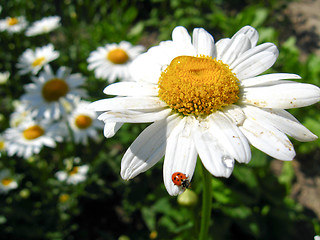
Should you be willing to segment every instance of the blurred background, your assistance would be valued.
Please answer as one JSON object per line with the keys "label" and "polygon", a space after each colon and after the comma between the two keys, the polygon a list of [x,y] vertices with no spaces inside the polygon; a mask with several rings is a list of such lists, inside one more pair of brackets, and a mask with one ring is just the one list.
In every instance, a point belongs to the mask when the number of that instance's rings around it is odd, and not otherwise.
{"label": "blurred background", "polygon": [[[16,65],[21,54],[28,48],[34,49],[51,43],[60,54],[59,58],[50,64],[55,71],[62,65],[71,68],[73,73],[80,73],[87,79],[83,86],[87,92],[86,100],[90,102],[107,97],[101,92],[108,84],[107,80],[97,79],[92,71],[87,70],[87,59],[92,51],[109,43],[118,43],[123,40],[148,48],[170,38],[174,26],[183,25],[191,33],[194,27],[203,27],[218,40],[224,37],[230,37],[243,26],[250,25],[256,28],[260,34],[259,42],[273,42],[278,46],[280,53],[278,60],[269,72],[297,73],[303,78],[298,81],[320,86],[320,48],[319,44],[320,28],[320,1],[304,1],[274,0],[269,1],[239,0],[216,1],[204,0],[59,0],[35,1],[11,0],[1,2],[1,18],[23,16],[30,23],[48,16],[61,16],[61,26],[50,33],[28,38],[23,32],[12,34],[6,31],[0,32],[0,72],[9,72],[10,76],[6,82],[0,85],[1,102],[0,107],[0,134],[10,127],[10,115],[15,112],[15,103],[25,92],[24,85],[32,82],[30,75],[19,75]],[[26,159],[16,156],[10,156],[2,149],[0,161],[0,170],[8,170],[18,184],[15,188],[0,195],[0,239],[49,240],[108,240],[173,239],[178,240],[197,239],[201,202],[202,183],[200,166],[196,168],[191,189],[199,199],[183,204],[167,194],[162,180],[162,162],[130,181],[123,181],[119,175],[121,159],[125,151],[147,124],[125,124],[113,138],[105,139],[102,130],[98,131],[98,141],[89,140],[87,145],[65,139],[54,148],[43,147],[40,153]],[[253,148],[253,156],[249,165],[237,164],[230,179],[212,178],[213,200],[213,209],[209,235],[216,240],[251,239],[268,240],[272,239],[291,240],[311,239],[320,232],[320,140],[303,144],[292,139],[298,156],[291,162],[283,162],[276,160]],[[308,107],[290,110],[293,115],[316,135],[320,137],[320,103]],[[66,169],[74,162],[89,166],[83,181],[71,185],[58,178],[56,173]]]}

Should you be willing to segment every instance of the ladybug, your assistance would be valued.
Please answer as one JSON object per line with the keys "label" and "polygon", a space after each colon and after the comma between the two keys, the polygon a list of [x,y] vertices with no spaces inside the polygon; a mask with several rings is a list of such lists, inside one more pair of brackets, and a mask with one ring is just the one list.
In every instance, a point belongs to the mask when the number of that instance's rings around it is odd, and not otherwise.
{"label": "ladybug", "polygon": [[174,172],[172,175],[172,181],[175,185],[180,186],[183,188],[189,188],[190,186],[190,181],[189,181],[187,176],[183,173],[179,172]]}

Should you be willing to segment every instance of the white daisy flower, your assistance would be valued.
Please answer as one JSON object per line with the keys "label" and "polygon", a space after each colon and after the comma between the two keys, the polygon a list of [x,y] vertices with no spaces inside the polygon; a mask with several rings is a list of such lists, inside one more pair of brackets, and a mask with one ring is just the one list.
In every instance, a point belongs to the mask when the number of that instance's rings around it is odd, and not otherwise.
{"label": "white daisy flower", "polygon": [[3,169],[5,170],[0,171],[0,193],[3,194],[4,194],[8,192],[13,189],[16,189],[18,186],[18,184],[16,180],[12,175],[8,169]]}
{"label": "white daisy flower", "polygon": [[41,68],[50,62],[58,58],[59,56],[59,52],[54,50],[54,46],[52,44],[48,44],[48,45],[41,47],[36,48],[34,52],[32,49],[27,49],[19,58],[18,62],[15,66],[20,69],[18,73],[22,75],[26,74],[30,72],[34,75],[35,75],[39,72]]}
{"label": "white daisy flower", "polygon": [[155,164],[164,156],[164,166],[163,173],[165,186],[170,195],[180,194],[184,189],[174,184],[172,180],[173,173],[180,172],[186,175],[190,181],[193,175],[198,154],[205,168],[214,176],[229,177],[233,170],[235,160],[241,163],[249,163],[251,155],[249,143],[272,157],[282,160],[292,160],[295,155],[294,148],[286,134],[300,141],[311,141],[318,138],[283,109],[296,108],[310,105],[320,101],[320,89],[313,85],[294,82],[285,79],[301,79],[297,74],[277,73],[258,76],[273,65],[278,56],[277,47],[271,43],[257,45],[258,33],[253,27],[245,26],[230,39],[226,38],[215,43],[213,37],[201,27],[193,30],[193,42],[185,27],[176,27],[172,34],[172,41],[161,42],[159,46],[153,47],[136,59],[131,65],[132,75],[137,82],[123,82],[112,84],[104,89],[104,93],[119,96],[93,102],[90,106],[97,111],[107,111],[98,117],[106,123],[141,122],[154,122],[141,133],[125,153],[121,165],[121,175],[123,179],[130,179],[147,170]]}
{"label": "white daisy flower", "polygon": [[76,107],[73,111],[69,116],[68,119],[69,125],[73,133],[75,143],[82,143],[83,145],[87,145],[88,143],[88,138],[91,138],[95,140],[99,140],[98,139],[97,129],[102,129],[103,125],[101,121],[97,120],[97,113],[91,109],[88,108],[89,104],[89,102],[85,101],[82,100],[77,103]]}
{"label": "white daisy flower", "polygon": [[56,172],[56,176],[59,181],[66,181],[66,183],[71,184],[76,184],[85,181],[87,177],[87,173],[89,169],[89,166],[87,165],[83,165],[81,166],[73,166],[69,171],[65,170],[66,171],[60,171]]}
{"label": "white daisy flower", "polygon": [[91,52],[89,57],[87,60],[89,64],[88,66],[88,70],[95,70],[95,75],[97,78],[108,79],[108,82],[113,83],[116,79],[120,79],[124,81],[128,81],[132,79],[131,78],[128,68],[133,59],[135,58],[145,50],[143,46],[133,46],[128,41],[122,41],[118,44],[114,43],[110,44],[107,44],[103,47],[98,47],[96,51]]}
{"label": "white daisy flower", "polygon": [[7,17],[4,19],[0,20],[0,31],[7,31],[10,33],[18,33],[24,30],[28,24],[24,16],[20,16],[18,17]]}
{"label": "white daisy flower", "polygon": [[86,93],[84,89],[77,88],[84,83],[86,78],[79,73],[71,74],[71,69],[65,67],[61,67],[58,69],[56,74],[52,72],[52,70],[49,65],[45,65],[44,70],[39,75],[39,77],[32,77],[33,83],[25,85],[26,94],[22,95],[21,99],[26,102],[26,106],[32,113],[35,117],[39,118],[43,117],[49,119],[58,119],[59,117],[64,115],[68,112],[70,103],[73,107],[75,97],[85,97]]}
{"label": "white daisy flower", "polygon": [[315,237],[314,235],[314,240],[320,240],[320,236],[316,235]]}
{"label": "white daisy flower", "polygon": [[16,127],[25,121],[33,120],[32,119],[31,113],[28,109],[27,111],[27,106],[25,102],[22,102],[18,100],[13,101],[13,105],[15,109],[15,111],[11,113],[9,123],[12,128]]}
{"label": "white daisy flower", "polygon": [[3,153],[6,149],[6,145],[5,140],[2,134],[0,134],[0,158],[2,154],[2,151]]}
{"label": "white daisy flower", "polygon": [[43,146],[54,148],[56,145],[56,141],[61,141],[62,139],[61,135],[64,130],[60,128],[62,126],[59,124],[52,124],[48,121],[44,120],[38,121],[29,120],[22,123],[16,127],[6,129],[4,133],[4,137],[6,145],[6,149],[9,156],[17,155],[26,159],[30,157],[35,154],[39,153]]}
{"label": "white daisy flower", "polygon": [[45,17],[40,20],[33,22],[33,23],[26,31],[26,36],[34,36],[42,34],[48,33],[54,30],[60,26],[60,22],[61,18],[58,16],[48,16],[50,17]]}
{"label": "white daisy flower", "polygon": [[0,72],[0,85],[5,84],[6,84],[10,76],[10,72],[6,71],[4,72]]}

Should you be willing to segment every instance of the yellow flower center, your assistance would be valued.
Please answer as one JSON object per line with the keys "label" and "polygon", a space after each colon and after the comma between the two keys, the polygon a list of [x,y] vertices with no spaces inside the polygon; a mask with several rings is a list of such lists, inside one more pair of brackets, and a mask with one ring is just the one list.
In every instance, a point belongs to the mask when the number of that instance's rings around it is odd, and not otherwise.
{"label": "yellow flower center", "polygon": [[62,203],[64,203],[68,201],[70,197],[70,195],[68,194],[61,194],[59,197],[59,201]]}
{"label": "yellow flower center", "polygon": [[73,167],[73,168],[69,173],[69,175],[73,175],[78,173],[79,169],[79,168],[80,167],[77,166]]}
{"label": "yellow flower center", "polygon": [[116,48],[112,50],[107,54],[107,59],[113,63],[116,64],[123,64],[125,63],[129,60],[129,56],[128,55],[123,49],[119,48]]}
{"label": "yellow flower center", "polygon": [[232,73],[228,65],[216,60],[206,56],[195,57],[189,56],[180,56],[173,59],[169,66],[162,72],[158,82],[159,88],[159,98],[168,104],[171,109],[185,116],[190,115],[199,116],[208,115],[224,107],[236,102],[239,98],[239,81],[233,72]]}
{"label": "yellow flower center", "polygon": [[92,122],[92,118],[86,115],[80,115],[78,116],[77,116],[75,120],[75,124],[78,128],[83,129],[85,129],[91,126]]}
{"label": "yellow flower center", "polygon": [[13,181],[13,179],[8,177],[7,178],[3,178],[1,181],[1,184],[5,186],[6,186],[10,185]]}
{"label": "yellow flower center", "polygon": [[42,95],[44,99],[48,102],[56,101],[61,97],[65,96],[68,92],[69,91],[69,87],[67,83],[62,79],[58,78],[53,78],[44,84],[42,90]]}
{"label": "yellow flower center", "polygon": [[45,61],[45,57],[39,57],[35,59],[32,64],[32,67],[35,67],[40,65]]}
{"label": "yellow flower center", "polygon": [[5,141],[1,140],[0,141],[0,151],[4,150],[5,148]]}
{"label": "yellow flower center", "polygon": [[23,135],[26,140],[32,140],[37,138],[41,136],[45,133],[44,129],[37,125],[33,125],[35,126],[32,126],[28,128],[23,131]]}
{"label": "yellow flower center", "polygon": [[19,20],[18,19],[13,17],[14,18],[8,18],[7,20],[7,24],[11,26],[18,24]]}

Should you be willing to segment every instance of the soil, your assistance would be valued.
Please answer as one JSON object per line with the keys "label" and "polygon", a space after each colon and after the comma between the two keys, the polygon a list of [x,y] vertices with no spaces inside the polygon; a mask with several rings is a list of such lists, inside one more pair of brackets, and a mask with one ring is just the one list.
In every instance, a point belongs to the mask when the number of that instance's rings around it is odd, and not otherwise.
{"label": "soil", "polygon": [[[284,13],[289,18],[292,24],[291,28],[297,38],[297,45],[301,51],[301,60],[304,61],[308,55],[312,53],[320,56],[320,0],[306,0],[302,1],[298,1],[290,3]],[[292,162],[295,173],[295,180],[292,186],[291,196],[307,210],[311,216],[316,217],[320,220],[320,148],[308,156],[302,156],[304,157],[297,156]],[[275,159],[272,163],[272,168],[276,174],[280,174],[284,162]]]}
{"label": "soil", "polygon": [[289,4],[287,10],[286,8],[285,13],[289,18],[292,23],[291,27],[292,27],[297,38],[297,44],[301,51],[302,55],[302,59],[303,61],[308,54],[313,53],[320,56],[320,13],[319,15],[320,9],[320,0],[305,0],[301,1],[295,1]]}

